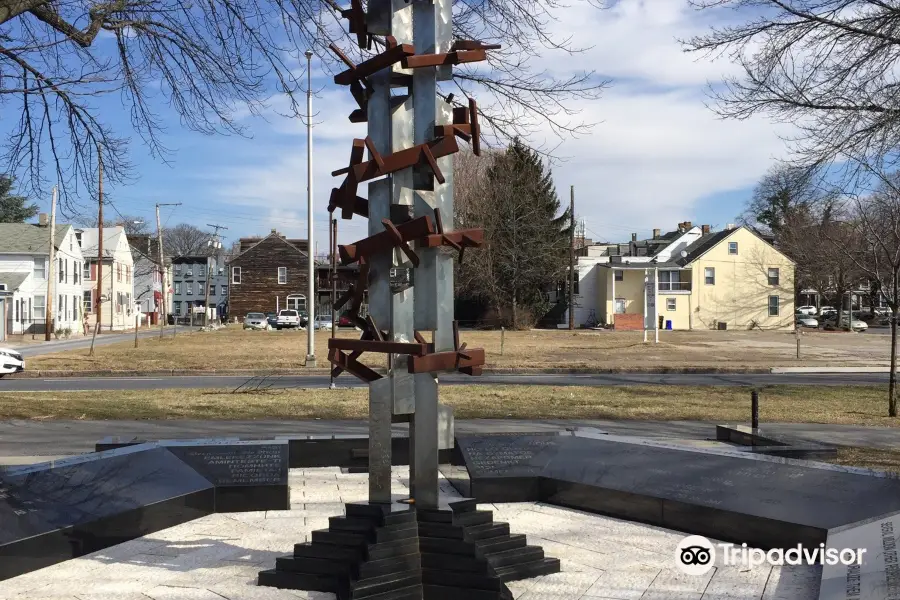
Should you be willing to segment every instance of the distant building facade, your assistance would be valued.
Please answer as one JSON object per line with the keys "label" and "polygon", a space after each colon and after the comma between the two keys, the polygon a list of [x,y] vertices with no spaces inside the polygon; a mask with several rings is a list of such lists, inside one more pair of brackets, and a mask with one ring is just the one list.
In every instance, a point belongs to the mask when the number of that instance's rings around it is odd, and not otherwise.
{"label": "distant building facade", "polygon": [[229,315],[241,319],[249,312],[275,312],[281,309],[294,309],[308,312],[307,240],[297,239],[288,239],[273,229],[268,236],[261,238],[242,238],[239,243],[238,253],[231,258],[227,266],[229,291]]}
{"label": "distant building facade", "polygon": [[[88,325],[92,328],[97,324],[98,301],[102,301],[99,305],[101,330],[120,330],[130,328],[135,325],[134,261],[124,228],[120,226],[103,228],[85,228],[77,232],[84,258],[83,277],[83,308],[88,318]],[[103,236],[103,257],[99,256],[100,235]],[[97,295],[98,277],[100,281],[100,299]]]}
{"label": "distant building facade", "polygon": [[190,318],[191,314],[202,313],[205,305],[207,281],[209,285],[209,307],[215,307],[217,318],[228,313],[229,280],[227,275],[224,256],[220,254],[208,256],[182,256],[173,258],[171,262],[172,280],[172,314],[179,319]]}

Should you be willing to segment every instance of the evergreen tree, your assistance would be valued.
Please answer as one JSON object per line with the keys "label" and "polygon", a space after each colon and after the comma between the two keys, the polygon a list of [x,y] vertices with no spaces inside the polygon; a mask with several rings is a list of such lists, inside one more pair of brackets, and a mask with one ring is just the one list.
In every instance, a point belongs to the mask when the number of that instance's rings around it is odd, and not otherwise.
{"label": "evergreen tree", "polygon": [[538,155],[518,140],[514,140],[504,153],[494,155],[486,174],[480,200],[466,201],[465,214],[457,213],[457,218],[466,221],[466,226],[482,226],[489,247],[474,254],[479,256],[470,262],[468,256],[460,269],[460,284],[467,295],[479,297],[490,304],[502,319],[510,321],[513,327],[529,327],[547,311],[545,293],[566,276],[572,219],[569,209],[561,212],[550,170],[546,168]]}
{"label": "evergreen tree", "polygon": [[11,191],[14,181],[11,177],[4,175],[0,175],[0,222],[7,222],[20,223],[36,216],[39,212],[39,206],[33,203],[26,205],[27,197],[13,195]]}

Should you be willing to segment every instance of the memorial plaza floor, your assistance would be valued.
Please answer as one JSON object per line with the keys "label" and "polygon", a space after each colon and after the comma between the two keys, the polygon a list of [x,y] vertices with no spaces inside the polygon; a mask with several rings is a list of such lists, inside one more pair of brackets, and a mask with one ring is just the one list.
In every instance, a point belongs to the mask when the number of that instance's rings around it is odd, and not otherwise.
{"label": "memorial plaza floor", "polygon": [[[162,531],[93,554],[0,582],[0,600],[285,600],[334,598],[333,594],[256,587],[256,576],[259,570],[273,568],[276,556],[290,554],[295,543],[309,540],[311,531],[328,527],[328,516],[342,515],[343,503],[366,499],[367,474],[346,474],[335,468],[291,470],[290,474],[292,510],[249,513],[217,514]],[[675,548],[685,534],[667,530],[537,503],[480,505],[495,512],[495,521],[509,521],[512,533],[528,534],[529,544],[542,546],[548,556],[561,558],[563,572],[508,584],[518,600],[599,600],[603,599],[666,600],[815,600],[818,596],[820,567],[756,567],[752,569],[720,565],[701,577],[684,574],[675,567]],[[394,467],[394,490],[400,494],[407,485],[408,468]],[[450,496],[458,494],[442,479],[442,491]]]}

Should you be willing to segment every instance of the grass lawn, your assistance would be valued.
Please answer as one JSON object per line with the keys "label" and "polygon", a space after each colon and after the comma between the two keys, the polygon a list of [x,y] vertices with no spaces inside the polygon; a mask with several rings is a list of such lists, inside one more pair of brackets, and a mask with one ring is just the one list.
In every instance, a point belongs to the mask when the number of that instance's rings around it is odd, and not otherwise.
{"label": "grass lawn", "polygon": [[860,467],[900,473],[900,451],[855,447],[838,447],[838,457],[822,461],[845,466]]}
{"label": "grass lawn", "polygon": [[[367,390],[361,389],[290,389],[251,393],[236,393],[220,389],[185,389],[108,392],[11,392],[0,394],[0,419],[77,419],[100,420],[127,419],[363,419],[368,418]],[[456,418],[687,420],[730,422],[749,422],[750,403],[748,389],[729,387],[636,386],[612,387],[488,386],[445,386],[441,391],[442,401],[454,407]],[[796,422],[900,426],[900,420],[887,418],[886,390],[882,387],[840,387],[776,386],[763,391],[760,407],[760,422]]]}
{"label": "grass lawn", "polygon": [[[659,369],[689,366],[712,368],[820,365],[886,365],[889,353],[889,336],[879,335],[808,333],[802,337],[802,359],[797,361],[795,339],[792,333],[764,331],[686,331],[660,332],[660,344],[642,343],[642,332],[585,331],[506,331],[501,355],[501,333],[497,331],[462,331],[460,341],[486,350],[487,369]],[[182,333],[173,339],[170,332],[161,340],[156,337],[141,339],[136,350],[132,341],[96,347],[94,357],[87,356],[88,350],[75,350],[30,358],[27,363],[30,370],[114,371],[119,370],[299,370],[304,364],[306,352],[306,331],[245,331],[234,325],[215,332]],[[316,351],[320,366],[326,366],[328,332],[316,332]],[[364,354],[361,361],[379,368],[385,364],[384,355]],[[341,330],[338,337],[359,339],[359,331]]]}

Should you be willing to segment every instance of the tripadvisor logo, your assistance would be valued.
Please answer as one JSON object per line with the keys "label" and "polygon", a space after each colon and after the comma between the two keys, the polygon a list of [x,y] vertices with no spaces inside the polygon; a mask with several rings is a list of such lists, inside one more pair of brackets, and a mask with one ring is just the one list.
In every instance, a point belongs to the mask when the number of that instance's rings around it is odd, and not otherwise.
{"label": "tripadvisor logo", "polygon": [[867,549],[846,549],[828,548],[823,543],[813,547],[804,547],[800,545],[788,548],[774,548],[767,551],[759,548],[750,548],[746,543],[739,545],[724,543],[713,544],[707,538],[700,536],[688,536],[678,544],[675,554],[676,564],[682,572],[692,575],[702,575],[713,569],[718,554],[720,564],[724,566],[756,567],[765,564],[773,566],[794,565],[829,565],[860,566]]}

